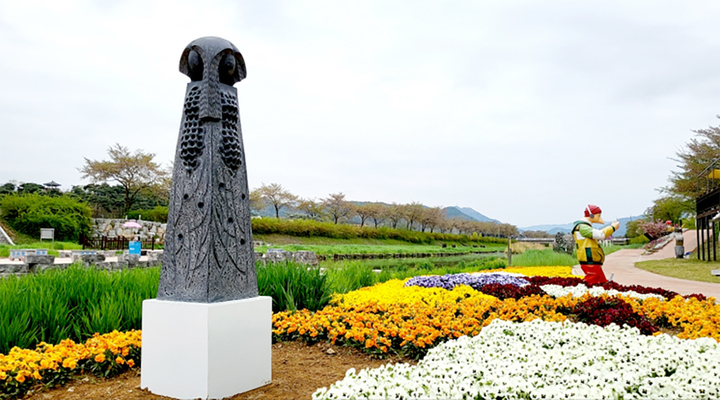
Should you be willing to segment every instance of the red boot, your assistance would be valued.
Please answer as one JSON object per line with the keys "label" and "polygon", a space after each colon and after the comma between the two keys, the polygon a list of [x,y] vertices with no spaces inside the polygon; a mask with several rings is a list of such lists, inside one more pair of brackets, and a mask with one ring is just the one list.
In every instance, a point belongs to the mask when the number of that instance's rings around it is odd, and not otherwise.
{"label": "red boot", "polygon": [[584,264],[586,265],[581,264],[581,267],[585,274],[584,280],[588,286],[597,283],[606,283],[607,281],[606,277],[602,269],[602,265],[596,265]]}

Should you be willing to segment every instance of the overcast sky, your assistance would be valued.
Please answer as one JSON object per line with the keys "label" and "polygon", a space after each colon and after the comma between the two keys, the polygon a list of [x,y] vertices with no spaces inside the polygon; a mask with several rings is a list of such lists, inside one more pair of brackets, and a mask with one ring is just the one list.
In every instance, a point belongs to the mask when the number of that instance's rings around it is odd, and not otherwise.
{"label": "overcast sky", "polygon": [[369,1],[149,1],[0,1],[0,182],[60,182],[64,190],[86,182],[78,171],[85,159],[107,159],[107,149],[115,143],[156,154],[156,161],[168,166],[174,156],[187,77],[178,71],[179,58],[186,44],[201,36],[220,36],[234,43],[245,59],[248,75],[237,87],[250,188],[277,182],[298,196],[319,199],[340,191],[350,200],[470,207],[491,218],[522,227],[538,224],[562,224],[578,219],[587,203],[601,206],[605,220],[639,215],[656,199],[676,164],[671,158],[695,135],[692,131],[720,124],[720,5],[718,1]]}

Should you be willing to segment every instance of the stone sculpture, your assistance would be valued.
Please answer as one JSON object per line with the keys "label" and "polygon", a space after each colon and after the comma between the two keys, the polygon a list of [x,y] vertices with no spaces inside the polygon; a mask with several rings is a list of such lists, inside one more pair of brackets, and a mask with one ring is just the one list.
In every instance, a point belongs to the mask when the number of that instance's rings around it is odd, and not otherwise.
{"label": "stone sculpture", "polygon": [[232,86],[247,76],[243,58],[235,46],[227,40],[215,37],[205,37],[193,41],[185,48],[180,61],[180,71],[192,79],[187,86],[174,166],[165,245],[158,296],[158,300],[210,303],[250,298],[258,295],[251,230],[248,185],[238,108],[237,90]]}

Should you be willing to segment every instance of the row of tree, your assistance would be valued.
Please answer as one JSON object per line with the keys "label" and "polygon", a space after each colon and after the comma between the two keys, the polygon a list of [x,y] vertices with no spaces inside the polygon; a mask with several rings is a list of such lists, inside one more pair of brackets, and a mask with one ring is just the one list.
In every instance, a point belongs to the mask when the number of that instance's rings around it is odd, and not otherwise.
{"label": "row of tree", "polygon": [[[505,237],[517,235],[518,231],[515,225],[449,218],[442,207],[426,207],[419,203],[404,204],[366,203],[348,201],[343,193],[333,193],[321,200],[303,199],[291,193],[279,184],[274,184],[264,185],[250,192],[250,203],[253,214],[262,215],[270,208],[276,217],[301,218],[338,223],[358,223],[362,226],[371,224],[376,227],[384,226],[429,232],[451,232]],[[108,149],[109,160],[92,160],[85,157],[85,164],[79,169],[83,179],[89,179],[92,183],[82,186],[75,186],[64,194],[58,190],[33,183],[18,184],[10,182],[0,187],[0,195],[11,193],[25,194],[32,193],[70,196],[79,201],[89,204],[95,217],[125,217],[134,210],[149,210],[168,205],[171,180],[171,168],[164,168],[154,161],[154,154],[138,150],[133,151],[117,143]]]}
{"label": "row of tree", "polygon": [[408,204],[387,204],[379,202],[358,202],[348,201],[343,193],[332,193],[320,200],[300,198],[276,183],[264,184],[250,193],[251,212],[256,215],[261,215],[269,208],[277,219],[283,216],[290,218],[302,218],[337,223],[357,223],[361,226],[370,225],[375,227],[384,226],[429,232],[476,234],[505,237],[518,235],[518,230],[514,225],[454,218],[448,218],[443,207],[428,207],[416,202]]}

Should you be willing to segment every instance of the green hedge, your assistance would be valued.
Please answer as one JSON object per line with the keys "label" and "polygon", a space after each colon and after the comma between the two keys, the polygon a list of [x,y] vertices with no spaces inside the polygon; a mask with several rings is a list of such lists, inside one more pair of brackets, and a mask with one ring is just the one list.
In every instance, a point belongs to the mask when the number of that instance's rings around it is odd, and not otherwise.
{"label": "green hedge", "polygon": [[79,202],[67,196],[52,197],[36,194],[26,195],[6,195],[0,201],[0,218],[4,219],[14,230],[35,238],[40,238],[40,228],[55,228],[55,240],[78,242],[80,234],[86,234],[90,232],[92,211],[88,205]]}
{"label": "green hedge", "polygon": [[448,241],[464,243],[506,243],[507,239],[488,237],[472,237],[465,235],[423,232],[383,227],[378,228],[346,224],[336,224],[328,222],[322,222],[311,220],[294,220],[271,218],[252,218],[252,229],[254,234],[280,234],[303,237],[324,237],[338,239],[368,238],[373,239],[391,239],[420,244],[428,244],[439,241]]}
{"label": "green hedge", "polygon": [[147,221],[152,221],[164,223],[167,223],[169,208],[164,206],[157,206],[152,209],[145,209],[129,211],[127,214],[127,218],[136,220],[141,219]]}

